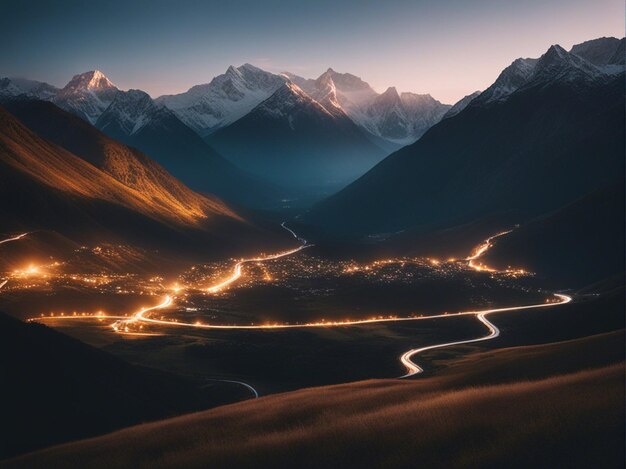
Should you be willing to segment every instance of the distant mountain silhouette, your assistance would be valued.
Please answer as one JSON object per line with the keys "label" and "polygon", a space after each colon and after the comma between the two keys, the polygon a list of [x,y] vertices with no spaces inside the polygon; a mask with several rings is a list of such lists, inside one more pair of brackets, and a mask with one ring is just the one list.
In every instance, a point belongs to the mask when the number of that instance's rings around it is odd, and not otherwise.
{"label": "distant mountain silhouette", "polygon": [[508,265],[525,268],[547,278],[554,284],[561,288],[572,288],[584,286],[610,277],[624,271],[625,206],[624,193],[624,182],[594,192],[556,211],[533,220],[497,240],[492,249],[487,252],[484,260],[487,265],[506,268]]}
{"label": "distant mountain silhouette", "polygon": [[458,225],[490,215],[508,213],[521,222],[559,208],[591,192],[623,179],[625,138],[624,103],[624,69],[599,67],[554,45],[539,59],[520,59],[507,68],[491,87],[474,99],[459,113],[435,125],[417,142],[394,153],[350,186],[315,207],[302,218],[328,234],[357,237],[383,233],[394,233],[410,229],[418,234]]}
{"label": "distant mountain silhouette", "polygon": [[[337,186],[351,181],[382,159],[386,152],[374,145],[357,126],[340,108],[319,103],[291,82],[285,84],[270,97],[241,119],[209,136],[207,140],[212,146],[236,164],[264,178],[303,191],[308,186]],[[332,103],[334,98],[327,96],[327,100]]]}
{"label": "distant mountain silhouette", "polygon": [[284,194],[279,188],[265,183],[241,170],[220,155],[208,145],[170,110],[162,105],[156,104],[145,92],[138,90],[131,90],[126,92],[120,91],[110,105],[99,117],[94,125],[111,137],[144,152],[193,189],[218,195],[236,203],[258,207],[270,205],[277,202]]}

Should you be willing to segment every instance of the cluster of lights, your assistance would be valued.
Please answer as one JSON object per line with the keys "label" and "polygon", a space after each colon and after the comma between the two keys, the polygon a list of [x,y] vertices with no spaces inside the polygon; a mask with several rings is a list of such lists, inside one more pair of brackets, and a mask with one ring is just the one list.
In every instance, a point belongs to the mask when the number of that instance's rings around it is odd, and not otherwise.
{"label": "cluster of lights", "polygon": [[[381,315],[365,319],[328,321],[323,319],[315,322],[292,324],[269,323],[258,325],[226,325],[206,324],[198,320],[192,323],[187,323],[172,319],[156,319],[151,315],[157,310],[171,307],[174,303],[174,295],[186,297],[184,292],[192,287],[187,284],[183,285],[177,282],[168,287],[162,285],[163,278],[156,276],[149,279],[150,283],[155,284],[171,292],[173,296],[167,295],[163,301],[156,306],[142,309],[130,316],[110,316],[100,312],[93,314],[86,313],[67,315],[61,314],[56,316],[52,314],[48,317],[95,317],[101,320],[106,318],[115,319],[112,328],[117,332],[127,333],[143,327],[143,323],[151,323],[206,328],[273,328],[296,327],[324,327],[349,325],[405,319],[418,319],[424,317],[415,315],[402,318],[393,315],[385,316]],[[231,274],[225,279],[198,290],[211,294],[220,293],[244,276],[244,265],[255,264],[263,269],[265,281],[271,281],[272,277],[269,272],[261,263],[293,255],[310,245],[303,245],[298,248],[274,254],[260,256],[253,258],[236,260]],[[459,262],[454,257],[444,260],[428,257],[412,259],[407,258],[378,260],[362,266],[351,264],[342,271],[348,273],[371,270],[394,264],[403,267],[407,264],[439,266],[443,264],[451,264]],[[492,245],[492,240],[509,232],[506,231],[491,237],[472,251],[472,255],[464,260],[470,268],[479,271],[505,273],[511,275],[522,275],[526,272],[521,269],[508,269],[504,271],[498,271],[482,264],[477,261]],[[69,278],[93,284],[103,284],[112,281],[108,276],[78,276],[74,275]],[[22,271],[16,271],[16,275],[37,275],[41,272],[39,267],[32,265]],[[132,293],[118,285],[114,288],[116,293]],[[150,291],[148,295],[156,295],[157,291]],[[447,316],[449,313],[443,313],[439,316]],[[95,250],[102,251],[99,246]],[[316,266],[321,269],[321,263]]]}

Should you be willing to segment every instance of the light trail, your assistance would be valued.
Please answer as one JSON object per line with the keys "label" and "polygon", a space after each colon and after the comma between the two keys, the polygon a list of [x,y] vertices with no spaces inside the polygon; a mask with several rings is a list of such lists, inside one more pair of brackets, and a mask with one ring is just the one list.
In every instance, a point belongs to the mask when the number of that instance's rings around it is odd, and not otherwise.
{"label": "light trail", "polygon": [[[160,303],[154,306],[142,309],[130,316],[109,316],[105,315],[83,316],[47,316],[29,319],[36,321],[47,320],[96,318],[100,320],[105,319],[117,319],[111,326],[117,333],[133,335],[155,335],[151,333],[138,332],[131,329],[133,325],[143,323],[171,327],[181,327],[201,329],[240,330],[283,329],[334,327],[341,327],[393,322],[427,320],[474,315],[488,330],[488,334],[481,337],[433,345],[412,349],[404,353],[400,358],[401,363],[406,367],[407,373],[399,378],[406,378],[422,373],[423,369],[411,360],[415,356],[426,351],[490,340],[500,336],[500,329],[487,319],[487,315],[505,312],[552,307],[572,302],[572,297],[564,294],[555,293],[556,301],[527,305],[505,307],[475,311],[465,311],[424,316],[397,317],[393,316],[384,317],[380,316],[368,319],[337,321],[322,321],[299,324],[282,323],[255,325],[224,325],[195,323],[158,319],[150,317],[151,313],[172,307],[176,298],[167,294]],[[213,293],[223,290],[243,276],[243,266],[247,263],[268,261],[292,255],[311,246],[283,223],[280,225],[303,243],[299,247],[275,254],[240,260],[235,264],[231,276],[207,288],[207,292]],[[465,259],[473,270],[503,273],[515,272],[510,270],[500,271],[478,264],[473,263],[486,253],[493,246],[492,241],[513,231],[507,230],[490,237],[474,249],[469,257]],[[258,392],[251,386],[241,381],[225,380],[214,380],[239,384],[246,387],[258,398]],[[6,284],[6,280],[0,284],[0,288]]]}
{"label": "light trail", "polygon": [[254,394],[254,399],[259,398],[259,394],[257,390],[254,387],[247,383],[240,381],[233,380],[219,379],[210,378],[207,380],[213,381],[229,383],[238,384],[245,387],[249,390]]}
{"label": "light trail", "polygon": [[[278,323],[274,324],[244,325],[222,325],[185,322],[150,318],[145,313],[169,307],[173,304],[173,298],[167,295],[163,302],[153,307],[141,310],[130,317],[123,317],[122,323],[142,322],[173,327],[181,327],[201,329],[236,330],[285,329],[351,326],[392,322],[426,320],[466,316],[478,316],[482,314],[489,314],[499,312],[556,306],[562,303],[569,302],[572,298],[566,295],[553,294],[562,299],[568,297],[568,301],[553,302],[492,309],[481,311],[465,311],[433,315],[398,317],[380,317],[367,319],[338,321],[325,321],[297,324]],[[55,316],[54,319],[75,318],[72,316]],[[114,323],[113,328],[118,331],[119,325]],[[33,320],[45,319],[49,317],[33,318]]]}
{"label": "light trail", "polygon": [[[493,246],[492,241],[499,237],[503,236],[512,232],[512,228],[511,230],[503,231],[496,234],[488,238],[482,243],[473,249],[469,257],[465,259],[468,263],[469,267],[477,271],[497,272],[497,270],[481,264],[474,262],[484,255],[489,249]],[[522,273],[524,271],[519,271]]]}
{"label": "light trail", "polygon": [[[169,325],[179,325],[187,327],[210,327],[196,323],[183,323],[153,319],[146,316],[146,314],[156,310],[168,308],[174,304],[174,296],[166,295],[162,303],[152,307],[140,310],[129,318],[113,323],[112,328],[117,332],[121,332],[128,333],[131,325],[138,322],[147,322],[152,324]],[[306,240],[302,239],[303,244],[293,249],[273,254],[240,260],[235,264],[232,275],[224,280],[207,288],[206,291],[210,293],[215,293],[221,291],[239,279],[242,275],[243,266],[248,263],[269,261],[292,255],[302,250],[314,246],[308,244]],[[286,226],[285,221],[280,225],[295,236],[297,239],[301,240],[295,233]],[[225,326],[214,326],[211,328],[229,328]]]}
{"label": "light trail", "polygon": [[302,238],[296,234],[293,230],[286,226],[286,222],[282,222],[281,224],[281,228],[282,227],[293,235],[292,236],[304,244],[302,245],[307,245],[308,241],[306,239]]}
{"label": "light trail", "polygon": [[19,240],[23,238],[29,234],[29,232],[27,232],[7,239],[1,240],[0,239],[0,244],[2,244],[10,242]]}
{"label": "light trail", "polygon": [[[25,232],[16,236],[2,240],[0,240],[0,245],[6,243],[15,241],[19,240],[23,238],[29,234],[29,232]],[[0,285],[0,289],[6,285],[8,281],[9,280],[4,280]]]}
{"label": "light trail", "polygon": [[169,307],[173,304],[173,297],[166,295],[163,301],[159,304],[155,306],[147,308],[143,308],[133,315],[132,317],[121,320],[114,322],[111,326],[114,331],[125,333],[132,332],[134,331],[129,331],[128,326],[133,323],[141,321],[146,321],[150,322],[154,321],[144,317],[144,314],[153,311]]}
{"label": "light trail", "polygon": [[572,297],[564,294],[553,294],[561,300],[559,302],[545,303],[532,305],[500,308],[487,310],[476,312],[468,312],[464,314],[472,314],[476,316],[478,320],[486,326],[489,332],[487,335],[477,338],[439,344],[419,348],[410,350],[404,353],[400,358],[401,363],[406,367],[407,373],[399,378],[405,378],[413,376],[423,372],[422,368],[410,359],[415,356],[426,351],[485,341],[493,339],[500,335],[500,331],[497,326],[488,320],[486,316],[491,314],[504,312],[551,307],[568,303],[572,301]]}
{"label": "light trail", "polygon": [[[478,320],[486,326],[489,332],[487,335],[478,338],[433,345],[410,350],[404,353],[400,358],[401,363],[406,367],[407,373],[399,378],[405,378],[413,376],[423,372],[422,368],[411,360],[412,357],[426,351],[485,341],[494,339],[500,335],[500,331],[497,326],[489,321],[486,316],[490,314],[529,309],[551,307],[568,303],[572,301],[572,297],[562,294],[555,293],[554,295],[561,301],[550,303],[546,303],[531,305],[499,308],[467,313],[470,314],[475,314]],[[481,257],[493,246],[492,241],[513,231],[512,229],[500,232],[488,238],[482,243],[472,250],[470,256],[465,259],[468,263],[469,267],[477,271],[497,272],[508,273],[518,273],[525,274],[524,270],[512,270],[500,271],[481,264],[473,263]]]}
{"label": "light trail", "polygon": [[229,278],[207,288],[206,291],[210,293],[215,293],[221,291],[226,288],[237,280],[242,276],[242,269],[244,265],[248,263],[269,261],[292,255],[304,249],[313,246],[305,244],[291,250],[285,251],[280,253],[264,256],[254,258],[244,259],[236,263],[234,267],[233,272]]}

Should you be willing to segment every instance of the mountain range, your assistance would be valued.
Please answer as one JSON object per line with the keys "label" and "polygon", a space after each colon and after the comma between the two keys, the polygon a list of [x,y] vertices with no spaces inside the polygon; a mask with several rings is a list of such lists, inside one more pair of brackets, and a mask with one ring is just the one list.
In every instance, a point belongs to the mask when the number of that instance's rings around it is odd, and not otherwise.
{"label": "mountain range", "polygon": [[[388,239],[439,232],[480,220],[525,221],[562,208],[589,194],[615,183],[623,171],[624,118],[623,114],[624,39],[601,38],[573,46],[569,52],[555,44],[540,57],[515,59],[484,92],[471,93],[453,106],[442,105],[427,95],[399,93],[393,87],[379,95],[361,78],[329,69],[314,80],[287,73],[276,75],[246,64],[181,94],[154,99],[140,90],[121,91],[97,70],[76,76],[60,91],[47,84],[21,79],[1,79],[0,94],[4,103],[10,96],[26,94],[29,100],[42,97],[89,122],[113,139],[142,151],[191,188],[246,205],[268,206],[266,201],[315,187],[338,188],[354,179],[358,180],[302,215],[301,220],[314,230],[330,237]],[[391,147],[420,136],[418,140],[385,158]]]}
{"label": "mountain range", "polygon": [[134,148],[130,148],[108,137],[86,122],[48,102],[20,98],[2,103],[10,113],[0,107],[0,132],[1,200],[0,211],[5,221],[5,229],[12,231],[53,230],[78,239],[106,239],[110,242],[134,243],[139,246],[168,249],[179,245],[178,252],[195,249],[208,254],[240,247],[250,242],[276,244],[276,235],[236,211],[214,196],[194,192],[172,176],[158,164]]}
{"label": "mountain range", "polygon": [[[314,81],[288,73],[274,74],[245,63],[238,68],[232,67],[208,83],[195,86],[183,94],[162,96],[154,100],[141,90],[122,91],[100,71],[96,70],[74,76],[66,86],[60,89],[46,83],[21,78],[3,79],[0,83],[0,97],[13,97],[24,94],[32,98],[48,100],[94,125],[110,136],[145,152],[194,189],[211,192],[243,205],[270,206],[286,196],[306,192],[311,188],[323,188],[323,192],[335,190],[358,177],[391,152],[417,139],[431,126],[440,120],[449,108],[429,96],[397,92],[394,87],[379,95],[359,77],[329,69]],[[255,134],[241,135],[254,122]]]}
{"label": "mountain range", "polygon": [[297,188],[301,191],[310,186],[339,187],[361,175],[385,157],[385,151],[372,143],[358,126],[338,106],[328,105],[334,101],[334,95],[328,96],[326,106],[315,100],[292,82],[286,82],[269,98],[257,106],[244,117],[207,137],[208,143],[240,167],[244,167],[263,178],[285,186]]}
{"label": "mountain range", "polygon": [[[505,69],[490,87],[467,102],[465,108],[434,126],[419,140],[391,155],[351,185],[316,206],[301,218],[329,237],[367,238],[382,237],[390,240],[409,232],[415,235],[445,230],[488,217],[501,219],[500,227],[512,221],[522,222],[566,206],[591,193],[619,182],[624,174],[625,123],[624,118],[624,55],[617,51],[623,50],[624,39],[602,38],[573,48],[569,52],[557,45],[550,47],[539,59],[518,59]],[[476,232],[475,236],[484,237],[487,232]],[[614,220],[619,225],[623,213]]]}
{"label": "mountain range", "polygon": [[384,93],[380,94],[373,90],[370,85],[358,77],[348,73],[339,73],[330,68],[315,80],[303,78],[288,72],[282,74],[288,78],[316,99],[326,95],[325,88],[332,87],[336,95],[335,105],[341,107],[350,118],[368,132],[378,137],[400,145],[411,143],[418,139],[428,128],[437,123],[451,106],[442,104],[427,94],[420,95],[408,92],[398,93],[395,87],[389,87]]}
{"label": "mountain range", "polygon": [[166,95],[159,97],[156,101],[164,105],[175,112],[177,116],[199,134],[204,137],[244,116],[260,103],[268,98],[286,81],[283,77],[267,72],[249,64],[245,64],[239,67],[230,66],[225,73],[214,78],[209,83],[194,86],[184,93],[173,95]]}

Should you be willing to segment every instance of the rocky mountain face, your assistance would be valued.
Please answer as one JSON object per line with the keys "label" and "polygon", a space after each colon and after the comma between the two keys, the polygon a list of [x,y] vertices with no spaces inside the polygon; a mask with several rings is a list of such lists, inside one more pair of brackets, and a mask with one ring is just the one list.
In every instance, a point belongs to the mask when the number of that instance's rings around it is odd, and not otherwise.
{"label": "rocky mountain face", "polygon": [[404,145],[415,141],[429,128],[440,120],[450,107],[437,101],[427,94],[422,95],[408,92],[398,93],[395,87],[388,88],[384,93],[380,94],[373,90],[370,85],[357,76],[347,73],[339,73],[330,68],[316,80],[306,79],[287,72],[282,73],[316,100],[324,94],[323,90],[331,85],[335,89],[336,102],[353,121],[369,134],[396,144]]}
{"label": "rocky mountain face", "polygon": [[458,114],[470,104],[472,100],[481,94],[480,90],[470,94],[462,98],[449,109],[443,116],[442,120],[451,117]]}
{"label": "rocky mountain face", "polygon": [[257,243],[273,245],[278,238],[265,227],[246,217],[213,195],[193,191],[150,158],[136,149],[128,147],[110,138],[86,122],[48,102],[23,98],[2,102],[8,111],[0,107],[0,194],[0,213],[7,222],[6,230],[52,230],[74,239],[105,239],[109,242],[133,243],[144,248],[155,248],[164,253],[175,251],[181,254],[193,252],[208,256],[246,248]]}
{"label": "rocky mountain face", "polygon": [[384,152],[372,143],[338,105],[335,89],[330,82],[326,88],[320,88],[317,101],[292,82],[286,82],[273,95],[236,122],[218,131],[207,139],[208,143],[236,164],[262,177],[283,185],[306,190],[315,186],[335,186],[357,177],[384,157]]}
{"label": "rocky mountain face", "polygon": [[176,95],[168,95],[157,98],[156,102],[164,105],[175,112],[178,117],[201,136],[206,136],[244,116],[260,103],[271,96],[286,80],[285,78],[262,70],[249,64],[245,64],[237,68],[230,66],[225,73],[214,78],[209,83],[194,86],[184,93]]}
{"label": "rocky mountain face", "polygon": [[112,102],[119,91],[118,88],[101,72],[96,70],[74,76],[70,82],[55,95],[51,100],[58,106],[76,115],[93,124]]}
{"label": "rocky mountain face", "polygon": [[[625,134],[624,112],[624,71],[596,65],[556,45],[538,59],[519,59],[501,73],[492,86],[476,97],[452,119],[446,119],[433,127],[417,142],[391,155],[350,186],[316,206],[304,218],[332,235],[336,234],[360,236],[409,230],[421,232],[453,226],[483,217],[507,214],[520,221],[556,209],[623,178]],[[391,93],[394,102],[398,105],[398,99]]]}

